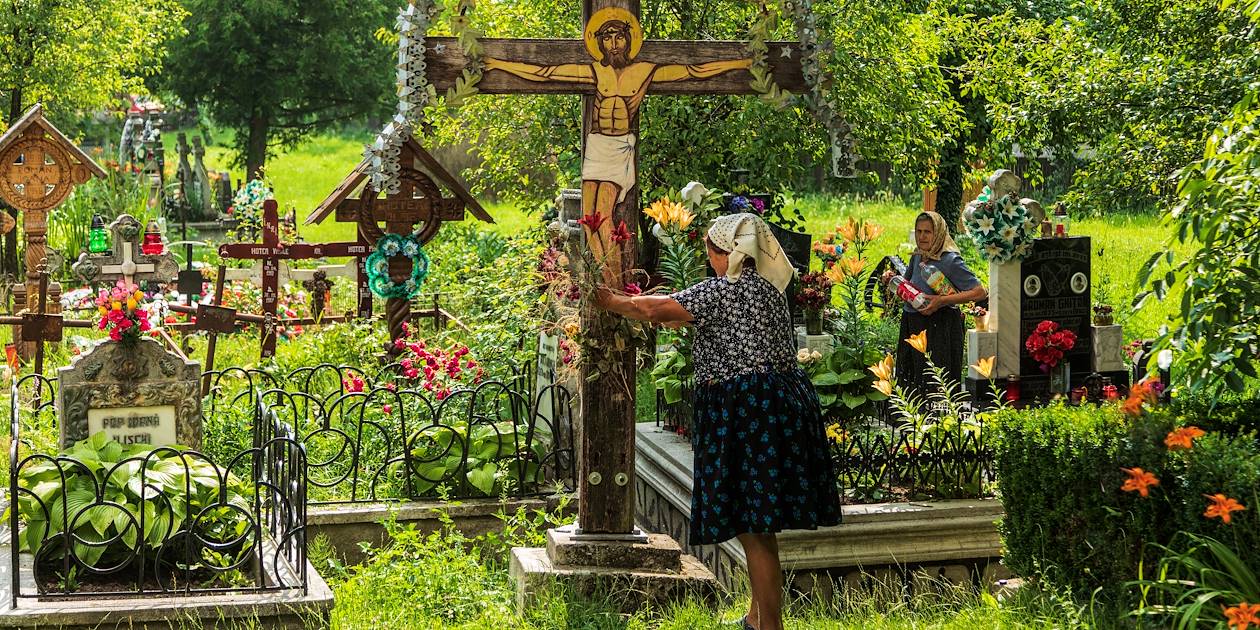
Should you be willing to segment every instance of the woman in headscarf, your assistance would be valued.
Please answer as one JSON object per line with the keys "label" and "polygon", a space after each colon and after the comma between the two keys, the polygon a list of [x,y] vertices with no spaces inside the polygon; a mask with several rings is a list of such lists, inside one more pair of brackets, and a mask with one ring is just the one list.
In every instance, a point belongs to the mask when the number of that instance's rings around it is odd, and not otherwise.
{"label": "woman in headscarf", "polygon": [[602,289],[597,300],[600,307],[631,318],[660,323],[689,323],[695,327],[693,346],[696,381],[693,430],[694,476],[689,544],[717,544],[735,536],[745,549],[753,599],[743,627],[758,630],[780,630],[783,581],[775,533],[787,529],[808,529],[839,524],[842,514],[817,394],[796,360],[795,337],[784,292],[794,272],[777,240],[758,216],[746,213],[719,217],[706,234],[707,256],[717,276],[669,296],[622,296]]}
{"label": "woman in headscarf", "polygon": [[[927,296],[927,304],[919,310],[906,303],[903,309],[896,363],[897,383],[915,395],[925,396],[935,388],[927,366],[927,356],[912,347],[906,340],[926,330],[926,348],[934,364],[944,369],[947,378],[961,385],[964,336],[963,315],[958,305],[987,298],[987,291],[962,259],[942,216],[929,210],[918,215],[915,223],[914,236],[916,247],[908,265],[907,280]],[[932,265],[941,272],[954,291],[941,295],[931,286],[924,272],[924,265]]]}

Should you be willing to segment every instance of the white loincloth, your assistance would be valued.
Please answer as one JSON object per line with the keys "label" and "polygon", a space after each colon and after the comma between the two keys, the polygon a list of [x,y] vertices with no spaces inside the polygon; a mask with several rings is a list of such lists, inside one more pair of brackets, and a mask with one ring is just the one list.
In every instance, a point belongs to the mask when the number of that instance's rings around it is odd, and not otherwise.
{"label": "white loincloth", "polygon": [[597,181],[614,183],[620,187],[618,203],[623,202],[627,193],[636,183],[636,147],[637,139],[634,134],[611,136],[595,133],[587,135],[581,175],[583,181]]}

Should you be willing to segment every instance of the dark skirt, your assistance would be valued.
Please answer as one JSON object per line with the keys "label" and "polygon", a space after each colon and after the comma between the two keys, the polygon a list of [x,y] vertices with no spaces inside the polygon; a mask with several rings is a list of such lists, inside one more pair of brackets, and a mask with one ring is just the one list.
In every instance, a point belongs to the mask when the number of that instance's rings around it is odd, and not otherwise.
{"label": "dark skirt", "polygon": [[839,524],[841,517],[839,497],[822,416],[814,388],[800,367],[781,371],[749,374],[712,384],[699,384],[696,390],[692,442],[695,459],[689,544],[716,544],[744,533],[774,533],[786,529],[808,529]]}
{"label": "dark skirt", "polygon": [[918,332],[927,330],[927,349],[935,365],[944,369],[947,382],[961,386],[964,338],[964,323],[961,311],[955,308],[944,308],[928,316],[917,313],[902,313],[900,333],[896,361],[897,383],[912,395],[922,397],[936,390],[935,382],[928,368],[927,357],[910,346],[905,340]]}

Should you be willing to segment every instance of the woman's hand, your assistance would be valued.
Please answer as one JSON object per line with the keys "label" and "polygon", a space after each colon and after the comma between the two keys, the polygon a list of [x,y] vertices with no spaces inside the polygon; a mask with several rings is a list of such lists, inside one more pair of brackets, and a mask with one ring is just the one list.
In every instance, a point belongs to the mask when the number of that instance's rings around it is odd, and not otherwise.
{"label": "woman's hand", "polygon": [[896,274],[895,270],[891,269],[886,269],[880,277],[880,281],[882,285],[887,285],[890,281]]}
{"label": "woman's hand", "polygon": [[929,316],[941,309],[951,305],[946,296],[931,294],[923,294],[927,301],[926,305],[918,310],[923,316]]}

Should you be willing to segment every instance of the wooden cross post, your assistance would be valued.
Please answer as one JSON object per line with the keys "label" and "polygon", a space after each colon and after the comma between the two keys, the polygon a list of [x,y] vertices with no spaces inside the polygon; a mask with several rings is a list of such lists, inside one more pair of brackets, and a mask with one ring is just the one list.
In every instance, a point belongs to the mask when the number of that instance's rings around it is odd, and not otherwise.
{"label": "wooden cross post", "polygon": [[[64,320],[60,312],[49,311],[49,274],[46,260],[36,266],[36,272],[39,276],[38,291],[31,296],[37,300],[32,307],[13,317],[0,317],[0,325],[20,325],[20,341],[35,344],[34,365],[34,374],[42,374],[46,342],[58,342],[62,340],[64,327],[88,328],[97,325],[91,320]],[[42,391],[37,388],[34,406],[38,407]]]}
{"label": "wooden cross post", "polygon": [[[264,201],[263,215],[262,244],[238,243],[220,245],[218,252],[221,258],[262,260],[262,318],[261,359],[274,357],[276,340],[276,316],[279,288],[278,283],[279,261],[330,257],[365,256],[368,249],[366,245],[355,242],[312,244],[305,243],[285,244],[279,241],[279,226],[278,207],[274,198]],[[221,293],[221,287],[216,286],[216,306]],[[223,276],[221,268],[220,283]]]}
{"label": "wooden cross post", "polygon": [[[646,94],[755,94],[750,73],[751,58],[745,41],[645,41],[639,21],[640,0],[583,0],[584,37],[580,40],[480,39],[485,52],[485,71],[477,90],[490,94],[575,93],[584,95],[582,194],[583,214],[599,228],[584,230],[593,255],[603,267],[603,281],[619,291],[638,264],[637,235],[614,234],[623,225],[635,232],[640,220],[637,177],[638,112]],[[599,373],[586,363],[580,376],[581,441],[579,461],[579,531],[586,534],[635,537],[634,506],[635,349],[629,347],[609,358],[617,376]],[[428,77],[440,91],[452,87],[467,63],[458,42],[451,38],[429,38]],[[798,45],[790,42],[769,43],[770,74],[780,88],[798,92],[805,90]],[[610,316],[596,314],[583,321],[584,334],[605,337],[611,333]]]}

